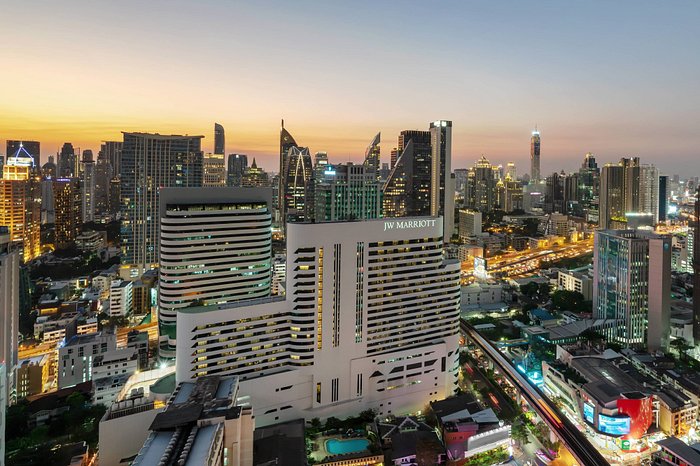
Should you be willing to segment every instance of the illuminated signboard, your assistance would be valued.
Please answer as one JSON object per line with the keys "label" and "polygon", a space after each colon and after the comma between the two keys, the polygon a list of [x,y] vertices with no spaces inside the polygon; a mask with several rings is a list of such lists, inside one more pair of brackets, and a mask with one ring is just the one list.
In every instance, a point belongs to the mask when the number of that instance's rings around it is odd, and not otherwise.
{"label": "illuminated signboard", "polygon": [[594,407],[588,403],[584,403],[583,405],[583,409],[584,419],[588,422],[592,424],[594,423]]}
{"label": "illuminated signboard", "polygon": [[420,220],[408,220],[386,221],[384,223],[384,231],[391,230],[410,229],[430,227],[436,227],[436,219],[422,219]]}
{"label": "illuminated signboard", "polygon": [[600,414],[598,420],[599,418],[598,430],[603,433],[611,435],[625,435],[629,433],[631,429],[631,418],[627,417],[613,417]]}
{"label": "illuminated signboard", "polygon": [[487,262],[485,258],[481,257],[474,257],[474,276],[478,278],[484,279],[488,278],[487,269]]}

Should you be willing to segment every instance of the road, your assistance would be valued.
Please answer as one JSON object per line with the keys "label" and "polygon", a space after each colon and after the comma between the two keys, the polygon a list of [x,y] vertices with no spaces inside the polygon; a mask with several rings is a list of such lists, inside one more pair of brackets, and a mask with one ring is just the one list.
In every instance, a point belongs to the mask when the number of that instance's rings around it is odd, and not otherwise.
{"label": "road", "polygon": [[500,351],[465,321],[461,321],[460,325],[462,333],[480,349],[511,382],[519,389],[521,394],[529,404],[547,424],[551,430],[571,453],[580,466],[610,466],[605,459],[569,419],[564,416],[554,404],[550,401],[519,372],[503,355]]}

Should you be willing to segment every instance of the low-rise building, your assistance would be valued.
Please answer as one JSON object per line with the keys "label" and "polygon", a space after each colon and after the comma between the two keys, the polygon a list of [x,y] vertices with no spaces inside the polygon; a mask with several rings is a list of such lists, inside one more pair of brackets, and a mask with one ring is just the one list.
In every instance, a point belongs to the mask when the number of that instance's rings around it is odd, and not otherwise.
{"label": "low-rise building", "polygon": [[94,402],[109,406],[117,397],[131,375],[137,371],[138,359],[138,354],[134,348],[126,348],[106,352],[93,357],[92,377],[94,388]]}
{"label": "low-rise building", "polygon": [[138,363],[137,368],[140,371],[147,370],[149,363],[149,340],[147,332],[140,332],[136,330],[132,330],[127,335],[127,348],[131,348],[135,350],[137,354],[137,359]]}
{"label": "low-rise building", "polygon": [[134,466],[149,466],[159,464],[188,464],[206,466],[217,466],[223,464],[246,466],[253,466],[253,442],[254,420],[251,408],[238,405],[238,378],[234,376],[227,377],[207,376],[199,378],[194,382],[181,382],[170,398],[164,411],[157,414],[150,425],[150,434],[132,464]]}
{"label": "low-rise building", "polygon": [[61,389],[92,380],[92,371],[94,358],[99,355],[116,349],[116,340],[114,334],[102,332],[83,335],[76,335],[69,339],[64,346],[60,347],[58,351],[58,388]]}
{"label": "low-rise building", "polygon": [[572,291],[581,293],[584,297],[584,299],[589,301],[592,300],[592,287],[593,283],[591,277],[580,272],[559,270],[558,275],[558,289],[563,290]]}
{"label": "low-rise building", "polygon": [[654,454],[655,464],[661,466],[671,465],[675,466],[682,465],[691,466],[700,465],[700,449],[692,447],[676,437],[670,437],[656,442],[660,448],[658,452]]}
{"label": "low-rise building", "polygon": [[106,232],[102,231],[100,232],[89,230],[88,231],[84,231],[76,237],[75,242],[76,248],[81,251],[88,252],[97,252],[105,247],[106,241]]}
{"label": "low-rise building", "polygon": [[131,314],[133,309],[133,282],[126,280],[113,280],[110,287],[109,315],[113,317],[118,316],[126,316]]}
{"label": "low-rise building", "polygon": [[47,354],[21,360],[18,362],[16,374],[16,389],[17,399],[22,399],[29,396],[42,393],[48,384],[51,357]]}

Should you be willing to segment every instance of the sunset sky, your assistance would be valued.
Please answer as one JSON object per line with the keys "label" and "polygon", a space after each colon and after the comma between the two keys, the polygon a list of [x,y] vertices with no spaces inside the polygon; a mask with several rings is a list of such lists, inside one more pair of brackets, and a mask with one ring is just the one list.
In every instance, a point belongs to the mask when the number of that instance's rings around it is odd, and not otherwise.
{"label": "sunset sky", "polygon": [[529,136],[536,123],[542,134],[542,173],[578,168],[586,151],[594,152],[600,164],[636,154],[666,173],[700,176],[700,1],[614,1],[274,1],[7,1],[0,6],[4,27],[0,50],[0,154],[6,139],[34,139],[42,142],[42,163],[66,141],[97,152],[101,140],[120,140],[120,131],[203,134],[206,151],[213,149],[213,123],[218,121],[226,127],[227,151],[253,155],[264,168],[276,171],[280,117],[299,144],[309,146],[312,152],[326,150],[332,161],[360,160],[368,141],[381,129],[384,162],[401,129],[426,129],[431,119],[453,120],[453,168],[467,167],[483,153],[495,164],[515,160],[519,174],[528,171]]}

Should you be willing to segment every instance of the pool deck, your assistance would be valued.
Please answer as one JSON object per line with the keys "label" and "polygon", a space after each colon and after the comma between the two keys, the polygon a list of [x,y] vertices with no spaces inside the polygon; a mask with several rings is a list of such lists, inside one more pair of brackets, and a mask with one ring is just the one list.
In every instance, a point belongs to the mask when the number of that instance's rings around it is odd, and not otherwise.
{"label": "pool deck", "polygon": [[[319,463],[328,457],[337,456],[330,453],[326,450],[326,441],[335,439],[339,441],[357,439],[362,439],[366,440],[368,439],[364,436],[349,438],[343,438],[342,435],[334,435],[330,436],[319,436],[313,440],[314,448],[310,456]],[[367,451],[366,449],[361,451]],[[360,454],[360,451],[356,452]]]}

